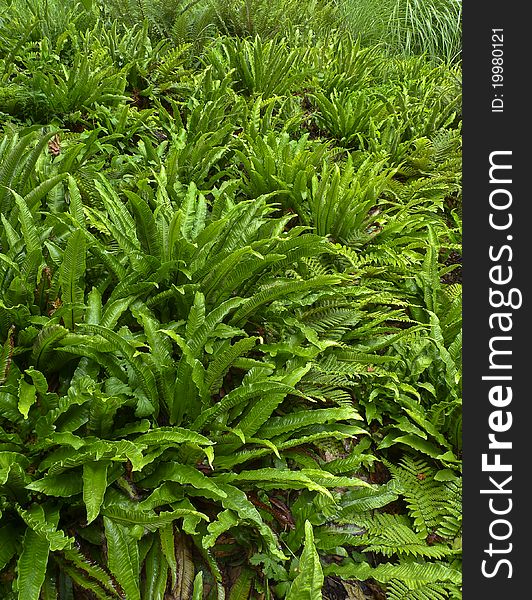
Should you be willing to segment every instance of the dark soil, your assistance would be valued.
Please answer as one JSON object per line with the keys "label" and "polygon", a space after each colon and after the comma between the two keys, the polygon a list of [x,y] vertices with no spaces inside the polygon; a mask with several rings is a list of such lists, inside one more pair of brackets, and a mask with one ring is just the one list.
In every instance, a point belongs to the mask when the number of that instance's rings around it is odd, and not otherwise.
{"label": "dark soil", "polygon": [[329,576],[325,578],[325,579],[322,591],[323,600],[348,600],[348,594],[346,590],[341,581],[335,578]]}
{"label": "dark soil", "polygon": [[449,256],[445,262],[445,266],[458,265],[455,269],[447,273],[441,278],[441,282],[445,284],[449,284],[462,283],[462,255],[457,252],[452,251]]}

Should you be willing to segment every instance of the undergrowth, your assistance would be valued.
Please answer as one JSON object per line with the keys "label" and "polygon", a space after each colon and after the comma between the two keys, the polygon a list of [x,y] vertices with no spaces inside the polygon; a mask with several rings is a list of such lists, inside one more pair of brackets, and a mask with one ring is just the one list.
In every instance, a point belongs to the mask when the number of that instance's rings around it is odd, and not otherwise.
{"label": "undergrowth", "polygon": [[244,1],[62,2],[55,0],[11,0],[0,7],[0,596],[6,600],[337,599],[443,600],[461,598],[461,131],[460,66],[449,45],[419,56],[418,40],[396,53],[375,37],[370,44],[343,15],[348,4]]}

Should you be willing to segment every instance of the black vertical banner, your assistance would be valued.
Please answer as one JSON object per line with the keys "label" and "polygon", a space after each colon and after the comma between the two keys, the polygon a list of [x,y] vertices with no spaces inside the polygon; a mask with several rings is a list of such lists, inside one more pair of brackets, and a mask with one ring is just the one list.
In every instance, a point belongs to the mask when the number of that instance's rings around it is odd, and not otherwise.
{"label": "black vertical banner", "polygon": [[524,164],[531,152],[527,149],[531,128],[528,116],[529,46],[522,3],[489,1],[465,4],[463,14],[463,128],[464,320],[463,362],[464,376],[464,599],[530,598],[529,548],[532,536],[529,483],[532,452],[532,432],[527,410],[531,397],[532,364],[530,346],[530,273],[532,232],[529,218],[530,192],[525,191],[525,181],[531,178],[532,168]]}

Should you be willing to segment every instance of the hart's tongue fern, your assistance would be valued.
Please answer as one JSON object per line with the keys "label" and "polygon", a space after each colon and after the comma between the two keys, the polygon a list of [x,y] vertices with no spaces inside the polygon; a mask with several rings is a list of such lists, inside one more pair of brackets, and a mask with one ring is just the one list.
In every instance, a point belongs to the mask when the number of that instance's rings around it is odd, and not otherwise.
{"label": "hart's tongue fern", "polygon": [[[461,518],[461,349],[460,222],[461,186],[459,65],[410,54],[425,40],[421,28],[403,53],[387,52],[427,11],[408,2],[409,17],[388,3],[362,38],[354,36],[363,21],[364,3],[312,2],[129,0],[125,2],[12,0],[0,15],[0,433],[0,598],[13,599],[242,600],[246,598],[316,600],[338,593],[368,596],[369,587],[390,599],[444,600],[460,598]],[[449,59],[456,41],[448,4],[439,1],[430,23],[440,28],[429,50]]]}

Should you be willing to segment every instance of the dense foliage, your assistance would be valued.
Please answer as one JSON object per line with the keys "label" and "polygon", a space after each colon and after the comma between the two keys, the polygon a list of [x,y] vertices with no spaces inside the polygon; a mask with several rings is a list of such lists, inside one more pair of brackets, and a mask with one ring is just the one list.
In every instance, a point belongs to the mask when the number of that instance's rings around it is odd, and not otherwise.
{"label": "dense foliage", "polygon": [[[430,55],[419,55],[414,43],[401,54],[385,43],[389,31],[408,31],[410,23],[392,2],[381,39],[358,37],[364,17],[346,2],[129,0],[125,1],[3,0],[0,4],[0,534],[0,597],[7,600],[338,599],[440,600],[461,598],[461,117],[457,14],[443,1],[430,26],[438,32]],[[405,2],[410,19],[416,4]]]}

